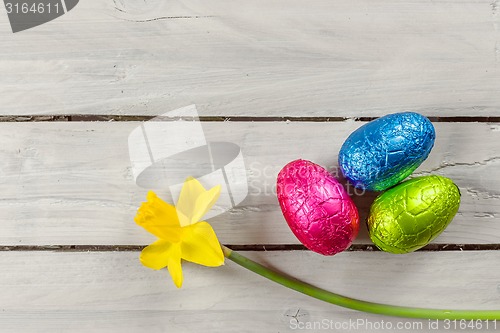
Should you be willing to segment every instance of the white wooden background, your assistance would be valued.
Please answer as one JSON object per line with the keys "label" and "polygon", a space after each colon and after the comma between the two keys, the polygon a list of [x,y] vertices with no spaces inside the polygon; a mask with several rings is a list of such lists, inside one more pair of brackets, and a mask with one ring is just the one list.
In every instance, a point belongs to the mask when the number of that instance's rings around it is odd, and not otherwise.
{"label": "white wooden background", "polygon": [[[250,188],[249,197],[233,210],[210,220],[222,243],[252,246],[246,254],[264,264],[317,285],[352,297],[392,304],[449,308],[500,309],[500,145],[500,4],[497,0],[411,1],[370,0],[340,1],[315,0],[196,1],[139,1],[82,1],[70,13],[44,25],[13,35],[3,6],[0,10],[0,117],[0,237],[0,332],[292,332],[295,324],[326,320],[342,323],[362,319],[371,323],[388,322],[421,323],[427,332],[428,322],[369,315],[321,303],[264,280],[230,262],[221,268],[213,269],[185,264],[185,286],[177,291],[165,271],[154,272],[141,266],[134,246],[146,245],[154,239],[132,221],[146,190],[133,183],[126,137],[140,122],[140,116],[153,116],[194,103],[203,118],[215,120],[202,123],[207,139],[238,143],[244,154]],[[328,258],[305,251],[257,251],[264,245],[298,245],[282,218],[272,187],[278,170],[289,161],[302,157],[333,168],[339,148],[349,133],[363,124],[357,117],[372,117],[407,110],[449,120],[435,123],[437,135],[436,145],[427,161],[417,170],[417,174],[437,173],[453,178],[462,190],[462,205],[453,223],[434,243],[448,245],[455,251],[423,251],[401,256],[369,251],[346,252]],[[364,217],[372,197],[355,199]],[[58,114],[87,121],[45,121]],[[356,245],[371,244],[364,226]],[[131,121],[103,121],[127,115]],[[361,326],[356,332],[377,331]],[[440,332],[457,332],[461,329],[445,330],[441,324]],[[120,251],[102,251],[117,246]]]}

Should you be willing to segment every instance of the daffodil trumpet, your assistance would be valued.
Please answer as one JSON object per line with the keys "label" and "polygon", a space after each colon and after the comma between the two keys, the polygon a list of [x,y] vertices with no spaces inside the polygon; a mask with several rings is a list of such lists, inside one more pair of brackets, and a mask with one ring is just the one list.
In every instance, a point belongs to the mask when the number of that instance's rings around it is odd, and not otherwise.
{"label": "daffodil trumpet", "polygon": [[333,293],[271,270],[220,244],[212,227],[206,222],[201,220],[218,199],[220,192],[220,186],[216,186],[207,191],[195,178],[190,177],[185,181],[176,206],[170,205],[159,198],[154,192],[150,191],[147,196],[147,201],[143,203],[139,209],[135,218],[136,223],[158,238],[155,242],[143,249],[140,256],[142,264],[150,268],[157,270],[167,267],[175,285],[179,288],[182,286],[183,278],[181,263],[184,260],[203,265],[213,267],[223,265],[226,258],[257,274],[291,289],[320,300],[343,307],[365,312],[390,316],[426,319],[500,320],[500,310],[459,310],[419,308],[396,306],[369,302],[348,297]]}

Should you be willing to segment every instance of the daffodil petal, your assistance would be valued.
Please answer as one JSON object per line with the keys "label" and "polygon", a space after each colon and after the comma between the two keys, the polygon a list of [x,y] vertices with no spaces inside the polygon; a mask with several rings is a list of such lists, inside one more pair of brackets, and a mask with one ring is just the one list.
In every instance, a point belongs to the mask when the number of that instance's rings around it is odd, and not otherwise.
{"label": "daffodil petal", "polygon": [[173,281],[177,288],[181,288],[183,280],[183,275],[181,263],[181,251],[179,246],[176,246],[171,257],[169,257],[168,265],[167,267],[170,274],[173,280]]}
{"label": "daffodil petal", "polygon": [[188,177],[185,181],[181,190],[178,201],[176,207],[178,214],[181,226],[186,226],[191,224],[191,220],[193,213],[195,209],[197,199],[205,190],[204,188],[198,180],[192,177]]}
{"label": "daffodil petal", "polygon": [[182,227],[186,226],[190,224],[190,218],[183,213],[180,209],[177,208],[177,214],[180,224],[181,228]]}
{"label": "daffodil petal", "polygon": [[176,208],[160,199],[154,192],[149,191],[147,197],[147,202],[142,203],[135,218],[136,223],[141,226],[149,232],[161,239],[174,243],[180,240],[181,230]]}
{"label": "daffodil petal", "polygon": [[161,269],[167,266],[170,258],[174,255],[179,253],[174,253],[173,248],[175,245],[179,248],[179,244],[173,244],[167,241],[162,240],[158,240],[150,245],[143,249],[140,256],[140,260],[144,266],[157,270]]}
{"label": "daffodil petal", "polygon": [[185,226],[199,222],[203,216],[204,216],[217,200],[220,194],[220,185],[214,187],[208,191],[204,188],[198,180],[192,177],[188,177],[184,183],[176,206],[181,226]]}
{"label": "daffodil petal", "polygon": [[203,221],[183,228],[183,232],[181,246],[181,255],[183,259],[201,265],[213,267],[219,266],[224,264],[224,256],[220,244],[212,227],[208,223]]}
{"label": "daffodil petal", "polygon": [[191,224],[195,223],[201,220],[204,215],[209,211],[218,199],[220,195],[221,186],[218,185],[205,192],[198,196],[191,220]]}

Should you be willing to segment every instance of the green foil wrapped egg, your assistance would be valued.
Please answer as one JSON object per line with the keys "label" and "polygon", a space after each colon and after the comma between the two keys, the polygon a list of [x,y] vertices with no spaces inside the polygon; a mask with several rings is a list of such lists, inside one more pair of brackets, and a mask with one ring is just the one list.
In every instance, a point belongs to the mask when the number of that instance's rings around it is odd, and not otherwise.
{"label": "green foil wrapped egg", "polygon": [[398,254],[412,252],[426,245],[438,236],[449,224],[457,212],[460,204],[460,192],[457,186],[448,178],[434,175],[415,178],[396,185],[378,196],[371,207],[367,223],[370,237],[376,246],[384,251]]}

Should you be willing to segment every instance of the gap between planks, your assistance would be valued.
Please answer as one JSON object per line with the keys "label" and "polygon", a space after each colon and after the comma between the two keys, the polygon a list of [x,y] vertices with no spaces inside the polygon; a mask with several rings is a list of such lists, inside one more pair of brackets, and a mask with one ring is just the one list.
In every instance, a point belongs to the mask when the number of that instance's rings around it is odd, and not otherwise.
{"label": "gap between planks", "polygon": [[[51,252],[140,252],[146,245],[17,245],[15,246],[0,246],[0,252],[50,251]],[[491,251],[500,250],[500,244],[430,244],[418,250],[418,252],[453,251]],[[262,251],[266,252],[283,251],[309,251],[306,247],[300,244],[244,244],[240,245],[225,245],[235,251]],[[367,244],[353,244],[345,251],[350,252],[357,252],[361,251],[370,252],[381,252],[378,248],[373,245]]]}
{"label": "gap between planks", "polygon": [[[152,120],[161,121],[198,120],[202,122],[340,122],[350,120],[364,122],[375,120],[380,117],[364,117],[312,116],[200,116],[196,118],[188,117],[149,116],[145,115],[110,115],[76,114],[74,115],[4,115],[0,116],[0,122],[101,122],[118,121],[123,122],[146,121]],[[466,123],[470,122],[489,123],[496,123],[500,122],[500,116],[430,116],[426,117],[433,122],[451,122]]]}

